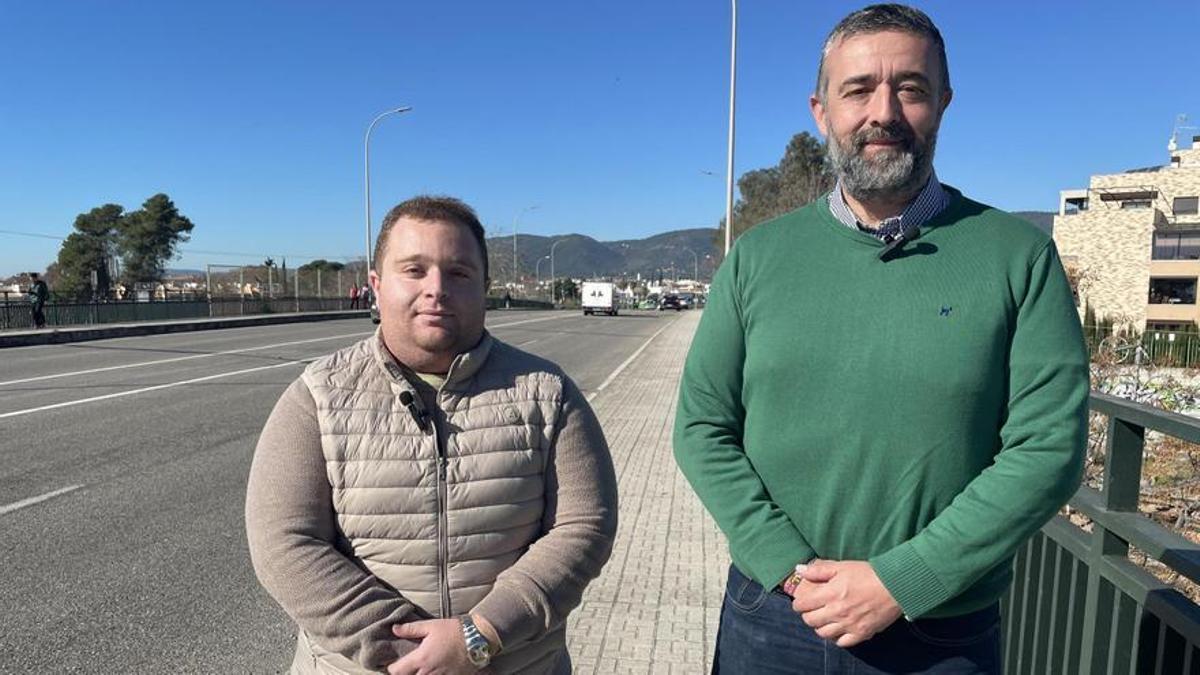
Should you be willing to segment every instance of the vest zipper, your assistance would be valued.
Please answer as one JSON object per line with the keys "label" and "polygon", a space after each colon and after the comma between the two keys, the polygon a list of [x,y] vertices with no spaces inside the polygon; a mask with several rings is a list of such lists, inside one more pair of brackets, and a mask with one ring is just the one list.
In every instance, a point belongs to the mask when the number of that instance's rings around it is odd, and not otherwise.
{"label": "vest zipper", "polygon": [[451,614],[451,609],[448,575],[448,564],[447,459],[442,435],[439,431],[439,426],[435,421],[432,425],[437,451],[438,472],[437,485],[438,517],[438,572],[440,599],[440,618],[449,618]]}

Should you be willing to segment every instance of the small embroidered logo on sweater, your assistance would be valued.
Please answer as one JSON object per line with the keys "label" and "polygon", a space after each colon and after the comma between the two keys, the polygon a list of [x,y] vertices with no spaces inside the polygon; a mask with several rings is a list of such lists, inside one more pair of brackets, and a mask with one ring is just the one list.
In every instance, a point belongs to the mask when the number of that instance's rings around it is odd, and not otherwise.
{"label": "small embroidered logo on sweater", "polygon": [[952,311],[952,307],[948,306],[942,306],[940,312],[940,316],[945,317],[949,317]]}

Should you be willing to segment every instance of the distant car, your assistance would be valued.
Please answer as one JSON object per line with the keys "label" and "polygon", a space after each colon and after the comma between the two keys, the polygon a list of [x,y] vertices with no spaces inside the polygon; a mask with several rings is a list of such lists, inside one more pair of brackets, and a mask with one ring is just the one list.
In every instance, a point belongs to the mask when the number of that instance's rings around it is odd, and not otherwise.
{"label": "distant car", "polygon": [[371,321],[375,324],[379,324],[381,321],[378,305],[376,300],[372,300],[370,308],[370,315]]}
{"label": "distant car", "polygon": [[696,299],[693,293],[681,293],[678,297],[682,309],[692,309],[696,307]]}
{"label": "distant car", "polygon": [[684,308],[678,295],[669,294],[661,297],[658,308],[660,311],[669,309],[673,309],[678,312]]}
{"label": "distant car", "polygon": [[648,297],[639,304],[638,308],[645,310],[653,310],[658,308],[658,302],[657,298],[653,297]]}

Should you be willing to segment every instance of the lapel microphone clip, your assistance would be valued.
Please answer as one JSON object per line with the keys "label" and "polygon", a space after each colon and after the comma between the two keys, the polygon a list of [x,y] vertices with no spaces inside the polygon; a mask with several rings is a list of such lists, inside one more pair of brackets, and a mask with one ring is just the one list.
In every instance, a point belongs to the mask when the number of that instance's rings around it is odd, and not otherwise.
{"label": "lapel microphone clip", "polygon": [[916,240],[920,234],[919,226],[915,225],[910,225],[893,238],[885,242],[886,245],[878,255],[879,260],[886,262],[907,243]]}
{"label": "lapel microphone clip", "polygon": [[430,422],[428,414],[423,405],[413,394],[411,391],[406,390],[399,393],[399,401],[405,406],[423,433],[429,433]]}

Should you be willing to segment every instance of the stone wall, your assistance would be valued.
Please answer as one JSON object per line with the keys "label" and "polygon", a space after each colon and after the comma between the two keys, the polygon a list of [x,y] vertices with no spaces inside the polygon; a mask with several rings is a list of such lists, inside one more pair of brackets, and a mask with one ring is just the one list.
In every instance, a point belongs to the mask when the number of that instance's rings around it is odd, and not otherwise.
{"label": "stone wall", "polygon": [[1079,297],[1080,318],[1089,302],[1098,317],[1108,316],[1123,322],[1128,321],[1140,329],[1144,327],[1150,275],[1150,265],[1155,213],[1154,209],[1098,209],[1085,211],[1075,215],[1055,216],[1053,232],[1054,239],[1066,266],[1076,268],[1082,275]]}

